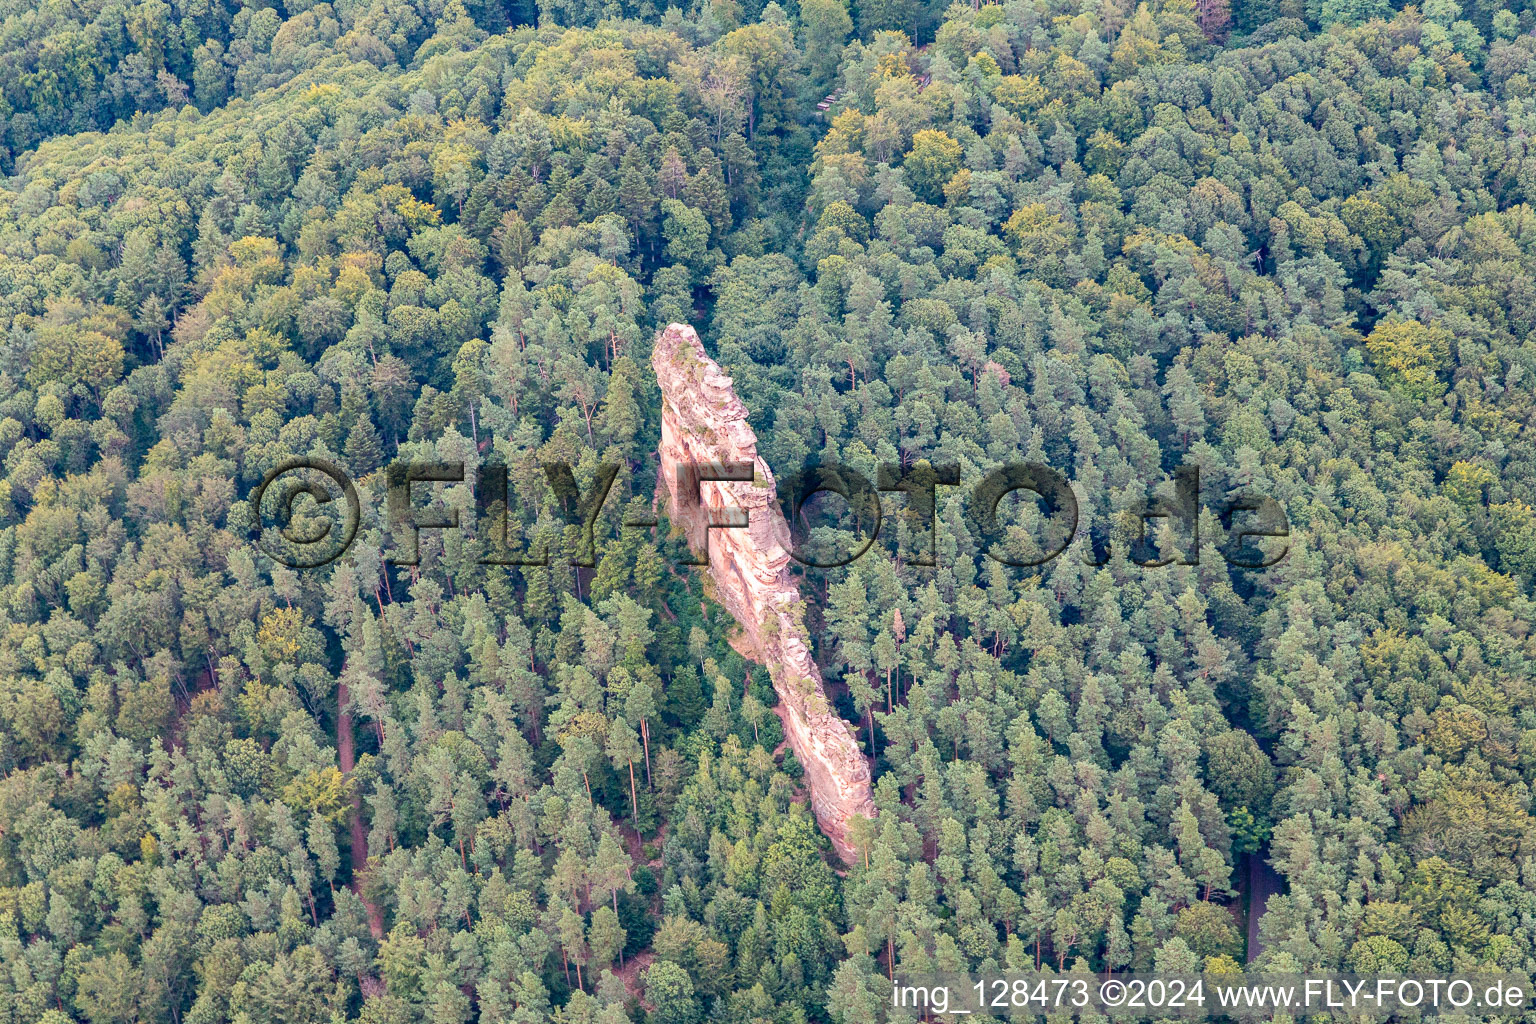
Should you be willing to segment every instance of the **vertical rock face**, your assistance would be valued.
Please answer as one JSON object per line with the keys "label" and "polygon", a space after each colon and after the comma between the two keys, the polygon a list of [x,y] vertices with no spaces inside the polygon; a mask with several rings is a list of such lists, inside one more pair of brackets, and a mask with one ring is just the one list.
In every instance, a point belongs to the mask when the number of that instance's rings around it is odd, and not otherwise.
{"label": "vertical rock face", "polygon": [[[707,354],[692,327],[673,323],[658,335],[652,359],[662,395],[662,437],[660,447],[660,485],[668,493],[670,519],[686,531],[690,547],[700,555],[707,549],[715,595],[740,625],[756,658],[766,665],[780,699],[788,740],[806,774],[816,819],[845,862],[854,858],[848,827],[853,816],[874,817],[870,767],[852,737],[850,728],[829,706],[819,672],[808,647],[800,593],[788,570],[790,542],[789,528],[777,506],[774,477],[758,453],[745,406],[735,394],[730,379]],[[694,481],[687,474],[687,466],[723,466],[750,464],[752,481]],[[739,524],[745,514],[745,527],[722,528],[733,519]]]}

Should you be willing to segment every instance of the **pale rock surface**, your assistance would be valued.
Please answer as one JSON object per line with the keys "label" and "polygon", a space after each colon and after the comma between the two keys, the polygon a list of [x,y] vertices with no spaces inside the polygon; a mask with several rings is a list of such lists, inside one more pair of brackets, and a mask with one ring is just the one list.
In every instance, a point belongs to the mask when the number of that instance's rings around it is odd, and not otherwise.
{"label": "pale rock surface", "polygon": [[[707,548],[714,595],[741,626],[752,654],[767,667],[780,700],[788,741],[805,771],[815,817],[843,860],[851,863],[855,855],[848,828],[854,816],[874,817],[870,766],[853,739],[852,728],[829,705],[818,668],[808,647],[801,596],[788,568],[791,543],[788,526],[777,506],[774,478],[757,450],[746,407],[735,394],[731,380],[707,354],[693,328],[673,323],[659,334],[651,357],[662,395],[662,429],[659,486],[667,492],[671,521],[685,530],[691,548],[699,555]],[[702,481],[695,492],[689,480],[678,481],[679,466],[751,463],[753,481]],[[746,514],[746,528],[706,528],[735,518],[727,510],[738,509]]]}

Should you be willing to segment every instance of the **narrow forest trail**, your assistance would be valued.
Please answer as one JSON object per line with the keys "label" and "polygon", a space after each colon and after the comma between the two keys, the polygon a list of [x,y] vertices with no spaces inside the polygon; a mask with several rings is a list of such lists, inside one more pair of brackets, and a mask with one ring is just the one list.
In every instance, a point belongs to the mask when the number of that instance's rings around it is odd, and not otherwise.
{"label": "narrow forest trail", "polygon": [[[355,792],[352,798],[352,811],[350,815],[350,855],[352,871],[351,888],[367,909],[370,931],[375,939],[383,939],[384,923],[382,914],[376,905],[364,895],[363,890],[367,872],[367,837],[363,819],[361,793]],[[349,687],[339,679],[337,690],[337,741],[339,769],[344,776],[350,776],[356,765],[354,724],[348,706],[350,699]]]}
{"label": "narrow forest trail", "polygon": [[1267,846],[1258,852],[1245,855],[1246,960],[1250,964],[1263,952],[1259,924],[1270,897],[1285,892],[1285,881],[1267,862]]}

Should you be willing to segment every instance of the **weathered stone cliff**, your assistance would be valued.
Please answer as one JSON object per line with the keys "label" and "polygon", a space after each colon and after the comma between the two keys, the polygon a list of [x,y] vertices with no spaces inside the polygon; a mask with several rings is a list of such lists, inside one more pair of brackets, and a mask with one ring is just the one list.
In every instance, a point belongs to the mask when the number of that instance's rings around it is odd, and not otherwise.
{"label": "weathered stone cliff", "polygon": [[[755,435],[729,378],[707,354],[692,327],[673,323],[658,335],[652,360],[662,394],[662,437],[660,447],[660,485],[667,490],[671,520],[686,531],[691,549],[700,555],[707,549],[715,595],[741,626],[751,653],[767,667],[779,697],[788,740],[805,771],[817,820],[845,862],[854,858],[848,824],[854,816],[874,817],[870,768],[851,734],[851,727],[830,708],[817,666],[809,651],[800,592],[788,570],[790,542],[789,528],[777,505],[774,477],[757,452]],[[687,475],[686,466],[738,466],[738,477],[750,466],[751,480],[694,482]],[[726,528],[730,520],[741,521],[744,512],[745,527]]]}

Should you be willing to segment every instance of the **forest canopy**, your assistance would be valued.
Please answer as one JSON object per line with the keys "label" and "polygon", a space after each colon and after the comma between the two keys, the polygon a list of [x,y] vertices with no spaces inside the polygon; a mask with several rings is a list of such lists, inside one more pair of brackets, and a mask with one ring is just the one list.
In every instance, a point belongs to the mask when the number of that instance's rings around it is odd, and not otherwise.
{"label": "forest canopy", "polygon": [[[0,0],[0,1020],[28,1024],[555,1021],[571,1024],[855,1024],[891,1020],[890,978],[935,970],[1445,972],[1493,967],[1536,974],[1536,605],[1536,97],[1536,10],[1487,0],[1010,0],[1006,3],[500,0]],[[877,480],[879,465],[957,464],[966,483],[1003,462],[1046,462],[1072,479],[1085,521],[1105,523],[1172,495],[1177,467],[1197,464],[1210,501],[1255,490],[1285,506],[1289,555],[1262,571],[1233,568],[1216,555],[1145,570],[1085,530],[1048,566],[1011,570],[989,555],[966,517],[966,488],[940,488],[934,525],[890,497],[890,535],[849,566],[802,572],[806,624],[833,703],[873,766],[877,812],[845,868],[818,832],[766,671],[748,662],[674,531],[619,528],[652,508],[660,421],[651,339],[671,321],[691,323],[733,381],[776,475],[829,459]],[[388,565],[387,465],[403,459],[507,466],[511,541],[563,553],[580,543],[541,467],[565,461],[584,494],[603,463],[620,467],[598,521],[594,566],[482,564],[475,530],[423,530],[419,566]],[[358,482],[359,542],[322,569],[288,569],[252,543],[248,495],[269,470],[296,455],[335,461]],[[422,508],[475,519],[471,483],[417,485]],[[1024,551],[1038,520],[1019,508],[1006,545]],[[1247,898],[1261,869],[1278,879],[1261,916]],[[933,527],[937,565],[913,558]],[[831,501],[814,529],[847,526]]]}

